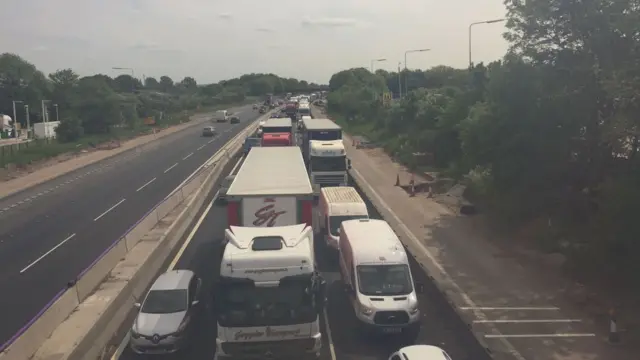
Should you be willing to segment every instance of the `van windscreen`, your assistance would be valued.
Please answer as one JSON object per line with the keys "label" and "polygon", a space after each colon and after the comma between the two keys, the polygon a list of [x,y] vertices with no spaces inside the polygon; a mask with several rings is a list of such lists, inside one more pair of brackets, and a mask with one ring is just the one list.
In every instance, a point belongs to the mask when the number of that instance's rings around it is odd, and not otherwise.
{"label": "van windscreen", "polygon": [[385,265],[382,264],[378,265],[357,265],[358,284],[359,292],[364,295],[371,296],[388,296],[407,295],[414,291],[408,265],[403,264]]}

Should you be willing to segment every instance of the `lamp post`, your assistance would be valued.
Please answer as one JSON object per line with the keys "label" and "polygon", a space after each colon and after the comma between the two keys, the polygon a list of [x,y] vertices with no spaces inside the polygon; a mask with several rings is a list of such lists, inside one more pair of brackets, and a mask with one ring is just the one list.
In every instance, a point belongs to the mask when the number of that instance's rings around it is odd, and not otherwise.
{"label": "lamp post", "polygon": [[56,121],[60,122],[58,121],[60,121],[59,116],[59,106],[58,104],[54,104],[54,105],[56,112]]}
{"label": "lamp post", "polygon": [[17,133],[16,129],[17,119],[16,104],[21,103],[23,103],[23,101],[14,100],[13,102],[12,100],[13,113],[14,129],[13,133],[13,137],[17,137]]}
{"label": "lamp post", "polygon": [[[405,71],[408,70],[407,63],[407,55],[411,53],[426,52],[430,51],[432,49],[425,48],[423,49],[419,49],[409,50],[405,51],[404,58]],[[405,95],[408,94],[408,74],[405,78]]]}
{"label": "lamp post", "polygon": [[50,102],[50,100],[43,99],[41,102],[42,107],[42,111],[43,123],[47,123],[49,119],[48,116],[48,110],[46,104],[48,102]]}
{"label": "lamp post", "polygon": [[398,64],[398,85],[399,95],[399,99],[402,99],[402,95],[401,72],[401,67],[402,63],[400,61]]}
{"label": "lamp post", "polygon": [[374,71],[374,63],[379,62],[384,62],[388,59],[383,58],[379,59],[372,59],[371,62],[371,68],[370,66],[371,72],[375,74]]}
{"label": "lamp post", "polygon": [[24,105],[26,114],[27,132],[27,139],[31,138],[30,137],[30,118],[29,109],[29,105]]}
{"label": "lamp post", "polygon": [[483,24],[491,24],[506,21],[506,19],[502,18],[503,19],[498,19],[482,21],[471,23],[468,28],[468,50],[469,64],[469,68],[473,67],[472,58],[472,30],[473,26]]}

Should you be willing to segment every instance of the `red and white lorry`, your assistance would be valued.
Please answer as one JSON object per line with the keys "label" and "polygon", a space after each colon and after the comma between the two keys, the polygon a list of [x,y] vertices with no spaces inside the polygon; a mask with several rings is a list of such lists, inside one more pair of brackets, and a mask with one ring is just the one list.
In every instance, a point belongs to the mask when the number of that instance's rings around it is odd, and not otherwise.
{"label": "red and white lorry", "polygon": [[262,126],[262,147],[277,146],[293,146],[293,127],[291,119],[287,118],[269,118]]}
{"label": "red and white lorry", "polygon": [[303,223],[312,226],[313,208],[313,191],[299,147],[289,146],[287,147],[255,147],[249,152],[240,168],[227,192],[227,206],[229,226],[260,227],[268,227],[294,225]]}

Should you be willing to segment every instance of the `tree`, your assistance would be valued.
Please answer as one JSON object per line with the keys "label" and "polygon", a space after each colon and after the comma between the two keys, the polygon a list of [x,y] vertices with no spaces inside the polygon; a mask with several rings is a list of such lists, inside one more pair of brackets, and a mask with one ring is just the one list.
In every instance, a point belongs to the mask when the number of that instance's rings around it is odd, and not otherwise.
{"label": "tree", "polygon": [[[43,73],[37,70],[34,65],[26,61],[19,56],[13,54],[5,53],[0,55],[0,113],[8,114],[12,114],[12,101],[23,101],[25,105],[29,105],[31,110],[38,111],[40,108],[40,102],[50,91],[47,81]],[[25,117],[19,117],[17,120],[25,125]]]}
{"label": "tree", "polygon": [[71,69],[62,69],[64,70],[59,70],[49,75],[49,79],[51,80],[52,86],[51,100],[59,106],[59,110],[64,111],[68,110],[71,106],[69,96],[75,86],[77,86],[80,77]]}
{"label": "tree", "polygon": [[171,92],[173,90],[174,84],[173,80],[170,77],[166,76],[161,76],[160,79],[160,87],[161,91],[166,92]]}
{"label": "tree", "polygon": [[153,90],[158,90],[160,89],[160,85],[158,81],[153,77],[147,77],[146,79],[145,77],[145,82],[144,86],[146,89]]}

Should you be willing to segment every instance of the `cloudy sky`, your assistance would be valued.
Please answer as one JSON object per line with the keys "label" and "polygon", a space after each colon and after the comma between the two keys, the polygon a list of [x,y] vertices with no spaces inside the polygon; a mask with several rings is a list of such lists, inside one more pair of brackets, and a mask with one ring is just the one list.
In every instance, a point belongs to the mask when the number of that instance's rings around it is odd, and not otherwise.
{"label": "cloudy sky", "polygon": [[[386,62],[376,64],[376,68],[397,69],[398,62],[404,61],[404,52],[410,49],[431,48],[430,52],[408,54],[408,68],[426,68],[441,64],[464,68],[468,61],[468,25],[472,22],[504,17],[505,10],[501,0],[319,0],[315,1],[287,0],[2,0],[3,19],[0,23],[0,51],[17,53],[47,73],[58,69],[71,67],[82,75],[97,73],[118,75],[111,67],[131,67],[138,77],[168,75],[175,79],[193,75],[199,83],[212,82],[254,72],[271,72],[279,75],[326,83],[332,74],[342,69],[354,67],[369,67],[371,59],[386,58]],[[508,47],[501,35],[504,31],[503,23],[473,27],[473,61],[490,61],[502,57]]]}

